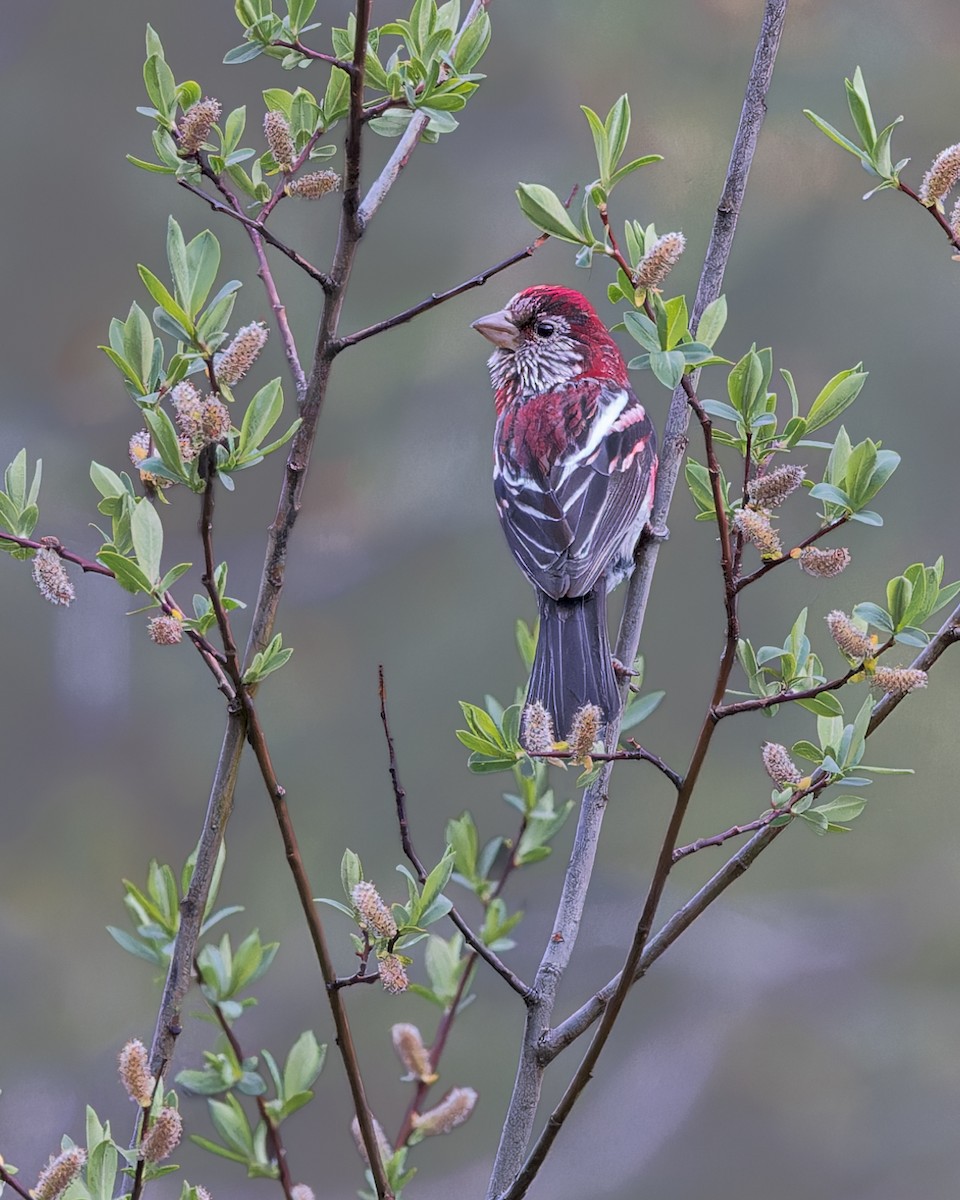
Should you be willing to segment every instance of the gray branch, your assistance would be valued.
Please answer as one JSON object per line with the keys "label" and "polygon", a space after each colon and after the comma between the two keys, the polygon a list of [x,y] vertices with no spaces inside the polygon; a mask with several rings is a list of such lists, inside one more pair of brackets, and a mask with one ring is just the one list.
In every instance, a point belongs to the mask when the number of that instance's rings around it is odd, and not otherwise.
{"label": "gray branch", "polygon": [[[544,1066],[540,1059],[541,1042],[547,1036],[559,985],[575,946],[600,834],[611,765],[584,793],[573,850],[564,880],[554,926],[534,982],[534,999],[528,1008],[516,1080],[506,1116],[488,1191],[489,1198],[522,1196],[540,1163],[524,1178],[521,1171],[539,1103]],[[765,110],[765,104],[785,19],[787,0],[767,0],[731,157],[693,307],[691,327],[694,331],[705,307],[719,295]],[[637,566],[630,583],[615,653],[621,662],[630,663],[636,658],[652,579],[686,444],[689,410],[684,390],[678,387],[671,402],[662,448],[651,525],[654,532],[639,545]],[[607,749],[615,748],[619,735],[619,719],[608,730]]]}

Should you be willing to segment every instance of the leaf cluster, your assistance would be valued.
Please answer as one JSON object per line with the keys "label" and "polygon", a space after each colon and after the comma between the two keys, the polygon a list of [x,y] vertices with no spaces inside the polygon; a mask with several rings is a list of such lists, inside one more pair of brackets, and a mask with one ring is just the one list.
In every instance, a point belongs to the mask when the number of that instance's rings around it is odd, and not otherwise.
{"label": "leaf cluster", "polygon": [[[27,470],[26,449],[21,449],[4,471],[4,488],[0,492],[0,524],[8,532],[18,537],[31,538],[39,518],[38,499],[42,476],[42,459],[37,461],[30,484],[27,484]],[[33,550],[0,540],[0,549],[18,559],[29,559],[35,554]]]}

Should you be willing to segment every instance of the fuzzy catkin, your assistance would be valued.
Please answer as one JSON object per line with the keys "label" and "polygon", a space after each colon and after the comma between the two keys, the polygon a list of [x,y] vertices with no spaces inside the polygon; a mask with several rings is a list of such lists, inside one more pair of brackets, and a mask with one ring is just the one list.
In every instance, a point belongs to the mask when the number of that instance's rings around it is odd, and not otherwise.
{"label": "fuzzy catkin", "polygon": [[143,1108],[151,1104],[155,1084],[155,1080],[149,1069],[148,1056],[145,1046],[139,1039],[132,1039],[125,1044],[120,1053],[118,1065],[120,1079],[130,1099]]}
{"label": "fuzzy catkin", "polygon": [[523,745],[532,754],[549,754],[555,747],[555,737],[552,718],[540,700],[526,705],[522,713]]}
{"label": "fuzzy catkin", "polygon": [[789,784],[798,784],[802,777],[800,772],[791,758],[785,746],[774,742],[765,742],[762,749],[762,759],[765,770],[778,789],[782,790]]}
{"label": "fuzzy catkin", "polygon": [[37,551],[33,559],[32,572],[34,581],[42,596],[52,604],[67,607],[74,601],[76,595],[74,586],[67,573],[60,555],[48,545]]}
{"label": "fuzzy catkin", "polygon": [[786,464],[770,472],[751,481],[748,487],[748,496],[751,504],[760,508],[774,508],[782,504],[801,484],[805,476],[805,467],[798,465]]}
{"label": "fuzzy catkin", "polygon": [[183,153],[192,154],[196,153],[201,149],[213,126],[220,117],[222,107],[219,101],[209,97],[205,97],[194,104],[185,112],[178,123],[180,148]]}
{"label": "fuzzy catkin", "polygon": [[927,686],[928,678],[926,672],[919,668],[899,667],[878,667],[873,676],[873,686],[877,691],[889,694],[899,698],[904,696],[913,691]]}
{"label": "fuzzy catkin", "polygon": [[408,1077],[427,1083],[435,1081],[437,1077],[433,1071],[429,1052],[423,1041],[421,1033],[417,1026],[407,1023],[397,1023],[392,1026],[391,1031],[392,1043],[397,1054],[408,1073]]}
{"label": "fuzzy catkin", "polygon": [[397,936],[398,929],[393,915],[382,899],[374,885],[368,881],[361,880],[352,888],[351,896],[360,918],[360,924],[377,938],[389,940]]}
{"label": "fuzzy catkin", "polygon": [[685,236],[679,232],[671,232],[659,237],[641,259],[634,274],[634,285],[639,288],[654,288],[664,281],[666,277],[679,260],[685,248]]}
{"label": "fuzzy catkin", "polygon": [[747,508],[737,512],[734,523],[745,539],[755,546],[763,558],[775,558],[780,556],[782,552],[781,542],[766,513],[761,511]]}
{"label": "fuzzy catkin", "polygon": [[451,1090],[438,1105],[422,1114],[416,1114],[413,1120],[413,1125],[416,1130],[426,1136],[431,1136],[449,1133],[467,1120],[475,1107],[478,1093],[471,1087],[456,1087]]}
{"label": "fuzzy catkin", "polygon": [[927,206],[938,205],[960,180],[960,142],[947,147],[938,154],[924,176],[918,194],[920,199]]}
{"label": "fuzzy catkin", "polygon": [[848,549],[844,547],[822,548],[807,545],[797,556],[800,567],[807,574],[822,578],[832,578],[840,574],[850,563],[851,557]]}
{"label": "fuzzy catkin", "polygon": [[86,1161],[86,1151],[81,1147],[74,1146],[49,1159],[47,1166],[43,1169],[32,1192],[34,1200],[57,1200],[77,1177]]}
{"label": "fuzzy catkin", "polygon": [[848,615],[840,610],[832,610],[826,618],[827,623],[834,641],[843,654],[849,659],[860,662],[872,656],[876,648],[868,635],[856,625]]}

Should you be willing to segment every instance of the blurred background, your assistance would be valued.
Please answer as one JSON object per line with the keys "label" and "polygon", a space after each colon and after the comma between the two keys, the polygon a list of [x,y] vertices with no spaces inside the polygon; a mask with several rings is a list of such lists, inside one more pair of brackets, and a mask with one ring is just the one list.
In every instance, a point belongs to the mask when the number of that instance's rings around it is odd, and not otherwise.
{"label": "blurred background", "polygon": [[[916,776],[876,781],[852,836],[823,838],[791,829],[671,951],[631,996],[614,1040],[532,1194],[557,1197],[826,1196],[860,1200],[955,1197],[960,1081],[960,830],[955,816],[957,655],[950,655],[869,746],[869,762],[916,767]],[[376,664],[384,663],[399,763],[421,856],[437,861],[446,819],[470,808],[485,839],[515,826],[500,794],[508,779],[467,774],[457,699],[510,698],[521,677],[512,627],[534,613],[533,595],[502,543],[490,492],[492,412],[483,344],[468,324],[531,282],[558,281],[587,292],[608,321],[606,265],[578,272],[569,247],[549,243],[532,261],[337,360],[302,516],[296,530],[278,627],[296,655],[261,691],[263,717],[316,891],[337,896],[339,857],[349,845],[389,900],[402,898],[401,857],[377,712]],[[223,702],[190,647],[156,648],[128,596],[100,578],[79,579],[76,605],[57,611],[39,598],[25,563],[0,561],[3,625],[0,1150],[30,1185],[65,1131],[80,1140],[87,1101],[125,1137],[133,1111],[116,1082],[116,1053],[127,1038],[151,1039],[158,995],[150,966],[121,953],[103,927],[126,924],[121,878],[142,882],[151,856],[179,867],[196,840],[223,727]],[[786,567],[749,594],[744,615],[754,642],[781,641],[801,605],[829,671],[841,667],[822,622],[829,609],[882,598],[884,582],[911,562],[946,555],[948,581],[960,572],[955,520],[957,268],[933,223],[906,199],[885,192],[864,206],[868,177],[800,115],[807,106],[848,131],[842,78],[862,66],[880,123],[907,114],[893,141],[913,187],[939,149],[957,140],[960,14],[954,1],[794,0],[726,286],[731,316],[718,349],[736,359],[755,341],[795,374],[805,407],[831,375],[864,359],[871,378],[845,423],[905,456],[881,498],[885,530],[849,527],[852,568],[827,583]],[[132,169],[123,155],[151,156],[141,73],[145,21],[157,27],[176,77],[249,112],[247,144],[261,148],[262,87],[325,87],[324,71],[285,75],[276,64],[219,65],[241,34],[230,3],[35,0],[4,13],[0,76],[4,162],[0,464],[22,448],[45,461],[39,530],[92,557],[99,545],[90,458],[122,471],[138,415],[97,344],[142,291],[137,262],[163,275],[166,216],[174,212],[188,237],[211,226],[224,246],[223,278],[243,278],[234,324],[270,317],[244,235],[165,179]],[[680,0],[675,5],[529,0],[492,6],[493,42],[481,68],[489,75],[454,135],[419,149],[363,242],[342,329],[381,319],[500,260],[532,239],[512,193],[518,180],[546,183],[562,195],[593,177],[593,148],[580,103],[603,112],[626,89],[635,113],[628,154],[664,154],[615,193],[615,214],[686,232],[689,248],[668,289],[693,295],[763,8],[758,0]],[[283,946],[237,1033],[250,1054],[267,1045],[279,1058],[305,1027],[331,1040],[329,1016],[262,784],[245,761],[220,900],[247,906],[229,925],[236,941],[254,926]],[[683,769],[711,686],[723,628],[714,536],[678,491],[644,633],[648,686],[668,697],[640,733],[645,744]],[[470,1124],[413,1152],[413,1197],[482,1196],[513,1074],[523,1012],[500,980],[482,973],[443,1059],[441,1086],[473,1085],[481,1098]],[[645,767],[618,771],[575,963],[564,983],[557,1015],[566,1015],[619,967],[668,811],[669,785]],[[757,817],[769,795],[759,744],[812,735],[814,717],[799,710],[723,723],[683,840]],[[331,1052],[314,1104],[284,1126],[293,1174],[323,1195],[351,1195],[361,1182],[340,1063]],[[364,987],[348,996],[374,1110],[388,1132],[398,1125],[409,1093],[389,1044],[388,1024],[409,1019],[432,1038],[436,1009]],[[252,603],[283,464],[278,454],[218,504],[218,552],[230,562],[230,593]],[[548,861],[515,877],[506,899],[527,912],[510,963],[530,979],[550,929],[573,822]],[[275,229],[317,263],[328,262],[335,205],[282,206]],[[279,1194],[187,1143],[175,1158],[217,1197]],[[303,353],[313,344],[318,295],[279,258],[274,269]],[[167,563],[198,560],[195,498],[178,492],[164,511]],[[723,863],[723,849],[688,859],[672,876],[664,918]],[[188,1019],[176,1066],[195,1065],[213,1030]],[[287,373],[275,337],[240,399],[274,375]],[[814,504],[797,498],[783,520],[790,537],[812,529]],[[645,375],[636,385],[661,426],[669,395]],[[352,970],[346,919],[329,915],[340,969]],[[188,1130],[210,1134],[204,1100],[183,1099]],[[392,145],[370,137],[364,173],[369,182]],[[545,1102],[557,1099],[577,1048],[549,1076]],[[315,20],[342,25],[347,5],[319,0]],[[715,369],[700,393],[724,396],[725,377]],[[555,780],[560,798],[573,794],[573,772]],[[377,24],[404,13],[377,0]],[[200,590],[196,569],[177,592]]]}

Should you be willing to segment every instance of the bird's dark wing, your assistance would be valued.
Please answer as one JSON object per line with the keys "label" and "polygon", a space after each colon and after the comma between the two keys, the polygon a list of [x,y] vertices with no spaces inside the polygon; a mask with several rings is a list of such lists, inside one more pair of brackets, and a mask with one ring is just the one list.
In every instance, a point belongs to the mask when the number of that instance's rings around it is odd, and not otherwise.
{"label": "bird's dark wing", "polygon": [[643,408],[629,388],[581,377],[549,394],[537,396],[501,414],[498,430],[494,482],[499,515],[512,553],[533,583],[555,599],[583,595],[592,590],[631,537],[635,540],[649,514],[656,463],[656,434]]}

